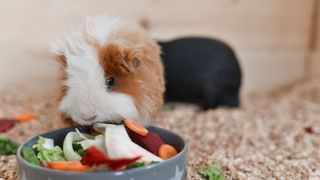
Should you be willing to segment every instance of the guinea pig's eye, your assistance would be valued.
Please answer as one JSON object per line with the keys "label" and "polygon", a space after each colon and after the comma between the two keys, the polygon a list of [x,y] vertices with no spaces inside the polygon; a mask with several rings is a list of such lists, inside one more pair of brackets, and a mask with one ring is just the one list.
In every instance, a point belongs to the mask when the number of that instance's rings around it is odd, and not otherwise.
{"label": "guinea pig's eye", "polygon": [[108,88],[112,88],[110,87],[114,86],[115,82],[115,78],[111,76],[112,77],[108,77],[110,78],[106,80],[106,84]]}

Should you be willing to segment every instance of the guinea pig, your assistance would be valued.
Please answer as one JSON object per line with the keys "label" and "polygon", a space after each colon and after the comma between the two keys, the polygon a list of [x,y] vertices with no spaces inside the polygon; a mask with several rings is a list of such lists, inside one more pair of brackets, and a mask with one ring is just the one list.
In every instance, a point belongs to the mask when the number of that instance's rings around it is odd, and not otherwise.
{"label": "guinea pig", "polygon": [[163,94],[165,89],[164,82],[163,66],[160,57],[160,49],[157,43],[141,28],[137,25],[127,20],[112,16],[106,15],[88,17],[81,26],[77,27],[62,38],[55,41],[51,44],[49,50],[60,63],[62,79],[61,98],[59,109],[66,118],[70,118],[77,123],[81,125],[90,125],[97,122],[107,122],[120,123],[123,119],[128,118],[135,120],[143,124],[149,120],[161,109],[163,102]]}
{"label": "guinea pig", "polygon": [[165,97],[166,101],[174,101],[199,103],[205,109],[211,109],[220,106],[238,107],[239,103],[239,94],[241,83],[241,71],[239,63],[232,49],[225,43],[214,39],[197,37],[187,37],[165,42],[158,42],[162,49],[162,59],[165,71],[166,88]]}

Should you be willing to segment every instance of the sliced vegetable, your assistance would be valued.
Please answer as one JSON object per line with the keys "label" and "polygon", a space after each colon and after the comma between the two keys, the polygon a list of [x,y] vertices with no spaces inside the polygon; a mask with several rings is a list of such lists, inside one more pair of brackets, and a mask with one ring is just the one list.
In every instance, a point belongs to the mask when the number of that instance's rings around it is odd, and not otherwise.
{"label": "sliced vegetable", "polygon": [[15,154],[19,146],[19,144],[11,140],[4,134],[0,134],[0,155],[8,155]]}
{"label": "sliced vegetable", "polygon": [[24,159],[33,164],[38,165],[39,165],[39,161],[37,157],[35,152],[34,151],[31,147],[28,146],[24,148],[22,152],[23,158],[24,156]]}
{"label": "sliced vegetable", "polygon": [[105,153],[106,153],[106,149],[104,139],[104,135],[98,135],[93,138],[95,139],[87,139],[80,142],[78,142],[83,148],[85,150],[92,146],[98,147],[97,148]]}
{"label": "sliced vegetable", "polygon": [[15,119],[20,122],[28,122],[28,121],[37,119],[38,117],[36,114],[31,111],[28,111],[21,113],[17,115],[16,115]]}
{"label": "sliced vegetable", "polygon": [[88,166],[83,165],[80,161],[50,161],[52,162],[48,162],[48,167],[57,170],[67,171],[78,172],[84,172],[89,170],[91,168]]}
{"label": "sliced vegetable", "polygon": [[43,147],[47,149],[54,148],[54,140],[50,138],[44,138],[45,141],[44,142]]}
{"label": "sliced vegetable", "polygon": [[0,122],[0,132],[6,132],[12,128],[16,124],[16,120],[8,119],[2,119],[1,117]]}
{"label": "sliced vegetable", "polygon": [[154,161],[150,162],[150,164],[156,164],[160,162],[158,161]]}
{"label": "sliced vegetable", "polygon": [[73,150],[79,154],[81,156],[83,156],[84,152],[85,151],[81,145],[82,144],[72,144],[73,148]]}
{"label": "sliced vegetable", "polygon": [[128,169],[132,169],[142,167],[143,167],[147,164],[144,162],[135,162],[130,164],[125,168]]}
{"label": "sliced vegetable", "polygon": [[88,149],[87,150],[84,155],[82,160],[81,161],[84,165],[93,166],[101,165],[105,165],[109,168],[113,170],[117,170],[121,169],[130,164],[141,158],[139,157],[129,158],[111,159],[104,154],[104,153],[93,146]]}
{"label": "sliced vegetable", "polygon": [[210,165],[212,166],[205,167],[198,170],[198,174],[199,174],[208,179],[209,180],[224,180],[224,176],[219,165]]}
{"label": "sliced vegetable", "polygon": [[93,137],[87,134],[76,132],[69,132],[66,136],[63,143],[63,153],[65,158],[69,161],[81,160],[82,157],[73,149],[73,144],[80,141],[88,138],[92,138]]}
{"label": "sliced vegetable", "polygon": [[159,155],[162,159],[166,160],[176,155],[177,154],[177,150],[172,146],[168,144],[162,144],[164,145],[160,146],[159,151]]}
{"label": "sliced vegetable", "polygon": [[107,151],[108,156],[113,159],[122,158],[133,158],[139,156],[142,158],[139,161],[149,162],[154,161],[163,161],[162,159],[146,150],[133,142],[132,142],[125,129],[124,125],[120,125],[116,126],[112,125],[110,126],[106,125],[105,134],[105,143]]}
{"label": "sliced vegetable", "polygon": [[[62,150],[59,146],[54,146],[53,148],[53,143],[49,138],[46,138],[39,136],[39,138],[36,145],[35,143],[32,147],[37,149],[38,153],[37,156],[39,160],[46,161],[64,161],[65,159],[63,155],[63,151]],[[45,148],[48,147],[50,148]],[[52,144],[50,143],[52,142]]]}
{"label": "sliced vegetable", "polygon": [[139,145],[140,146],[146,149],[152,153],[156,155],[158,155],[159,149],[161,145],[165,144],[165,143],[160,137],[160,136],[152,132],[149,132],[146,136],[142,136],[138,134],[137,134],[129,129],[127,129],[127,131],[132,141]]}
{"label": "sliced vegetable", "polygon": [[149,131],[144,127],[133,120],[127,119],[125,119],[124,122],[125,126],[134,132],[142,136],[146,136],[147,135]]}

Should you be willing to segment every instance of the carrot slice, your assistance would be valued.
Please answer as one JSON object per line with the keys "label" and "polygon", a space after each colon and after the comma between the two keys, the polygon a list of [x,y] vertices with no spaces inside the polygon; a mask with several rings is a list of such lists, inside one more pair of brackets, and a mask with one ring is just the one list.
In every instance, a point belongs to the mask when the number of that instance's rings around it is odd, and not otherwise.
{"label": "carrot slice", "polygon": [[30,111],[26,111],[28,112],[24,112],[20,114],[16,115],[15,119],[19,122],[25,122],[35,119],[39,118],[38,117],[36,114]]}
{"label": "carrot slice", "polygon": [[125,119],[124,122],[125,126],[136,133],[142,136],[146,136],[147,135],[149,131],[146,128],[134,121],[129,119]]}
{"label": "carrot slice", "polygon": [[78,172],[82,172],[87,171],[91,168],[88,166],[83,165],[80,161],[50,161],[52,162],[48,162],[48,167],[56,170],[69,171]]}
{"label": "carrot slice", "polygon": [[166,160],[176,155],[177,154],[177,150],[172,146],[168,144],[164,144],[160,146],[159,151],[159,157],[165,160]]}

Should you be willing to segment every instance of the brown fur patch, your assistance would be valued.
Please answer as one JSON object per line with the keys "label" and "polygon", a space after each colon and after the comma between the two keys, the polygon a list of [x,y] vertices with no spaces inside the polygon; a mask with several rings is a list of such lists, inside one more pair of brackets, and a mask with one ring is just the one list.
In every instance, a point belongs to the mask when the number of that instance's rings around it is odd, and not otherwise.
{"label": "brown fur patch", "polygon": [[[150,43],[150,45],[143,49],[137,48],[127,45],[120,45],[112,43],[104,47],[99,49],[100,62],[105,70],[105,78],[107,79],[112,75],[115,79],[115,84],[112,90],[113,91],[127,94],[134,98],[137,107],[141,117],[148,119],[158,111],[163,103],[162,96],[164,89],[164,85],[162,65],[159,56],[159,47],[155,44]],[[134,60],[139,59],[139,65],[136,67]]]}

